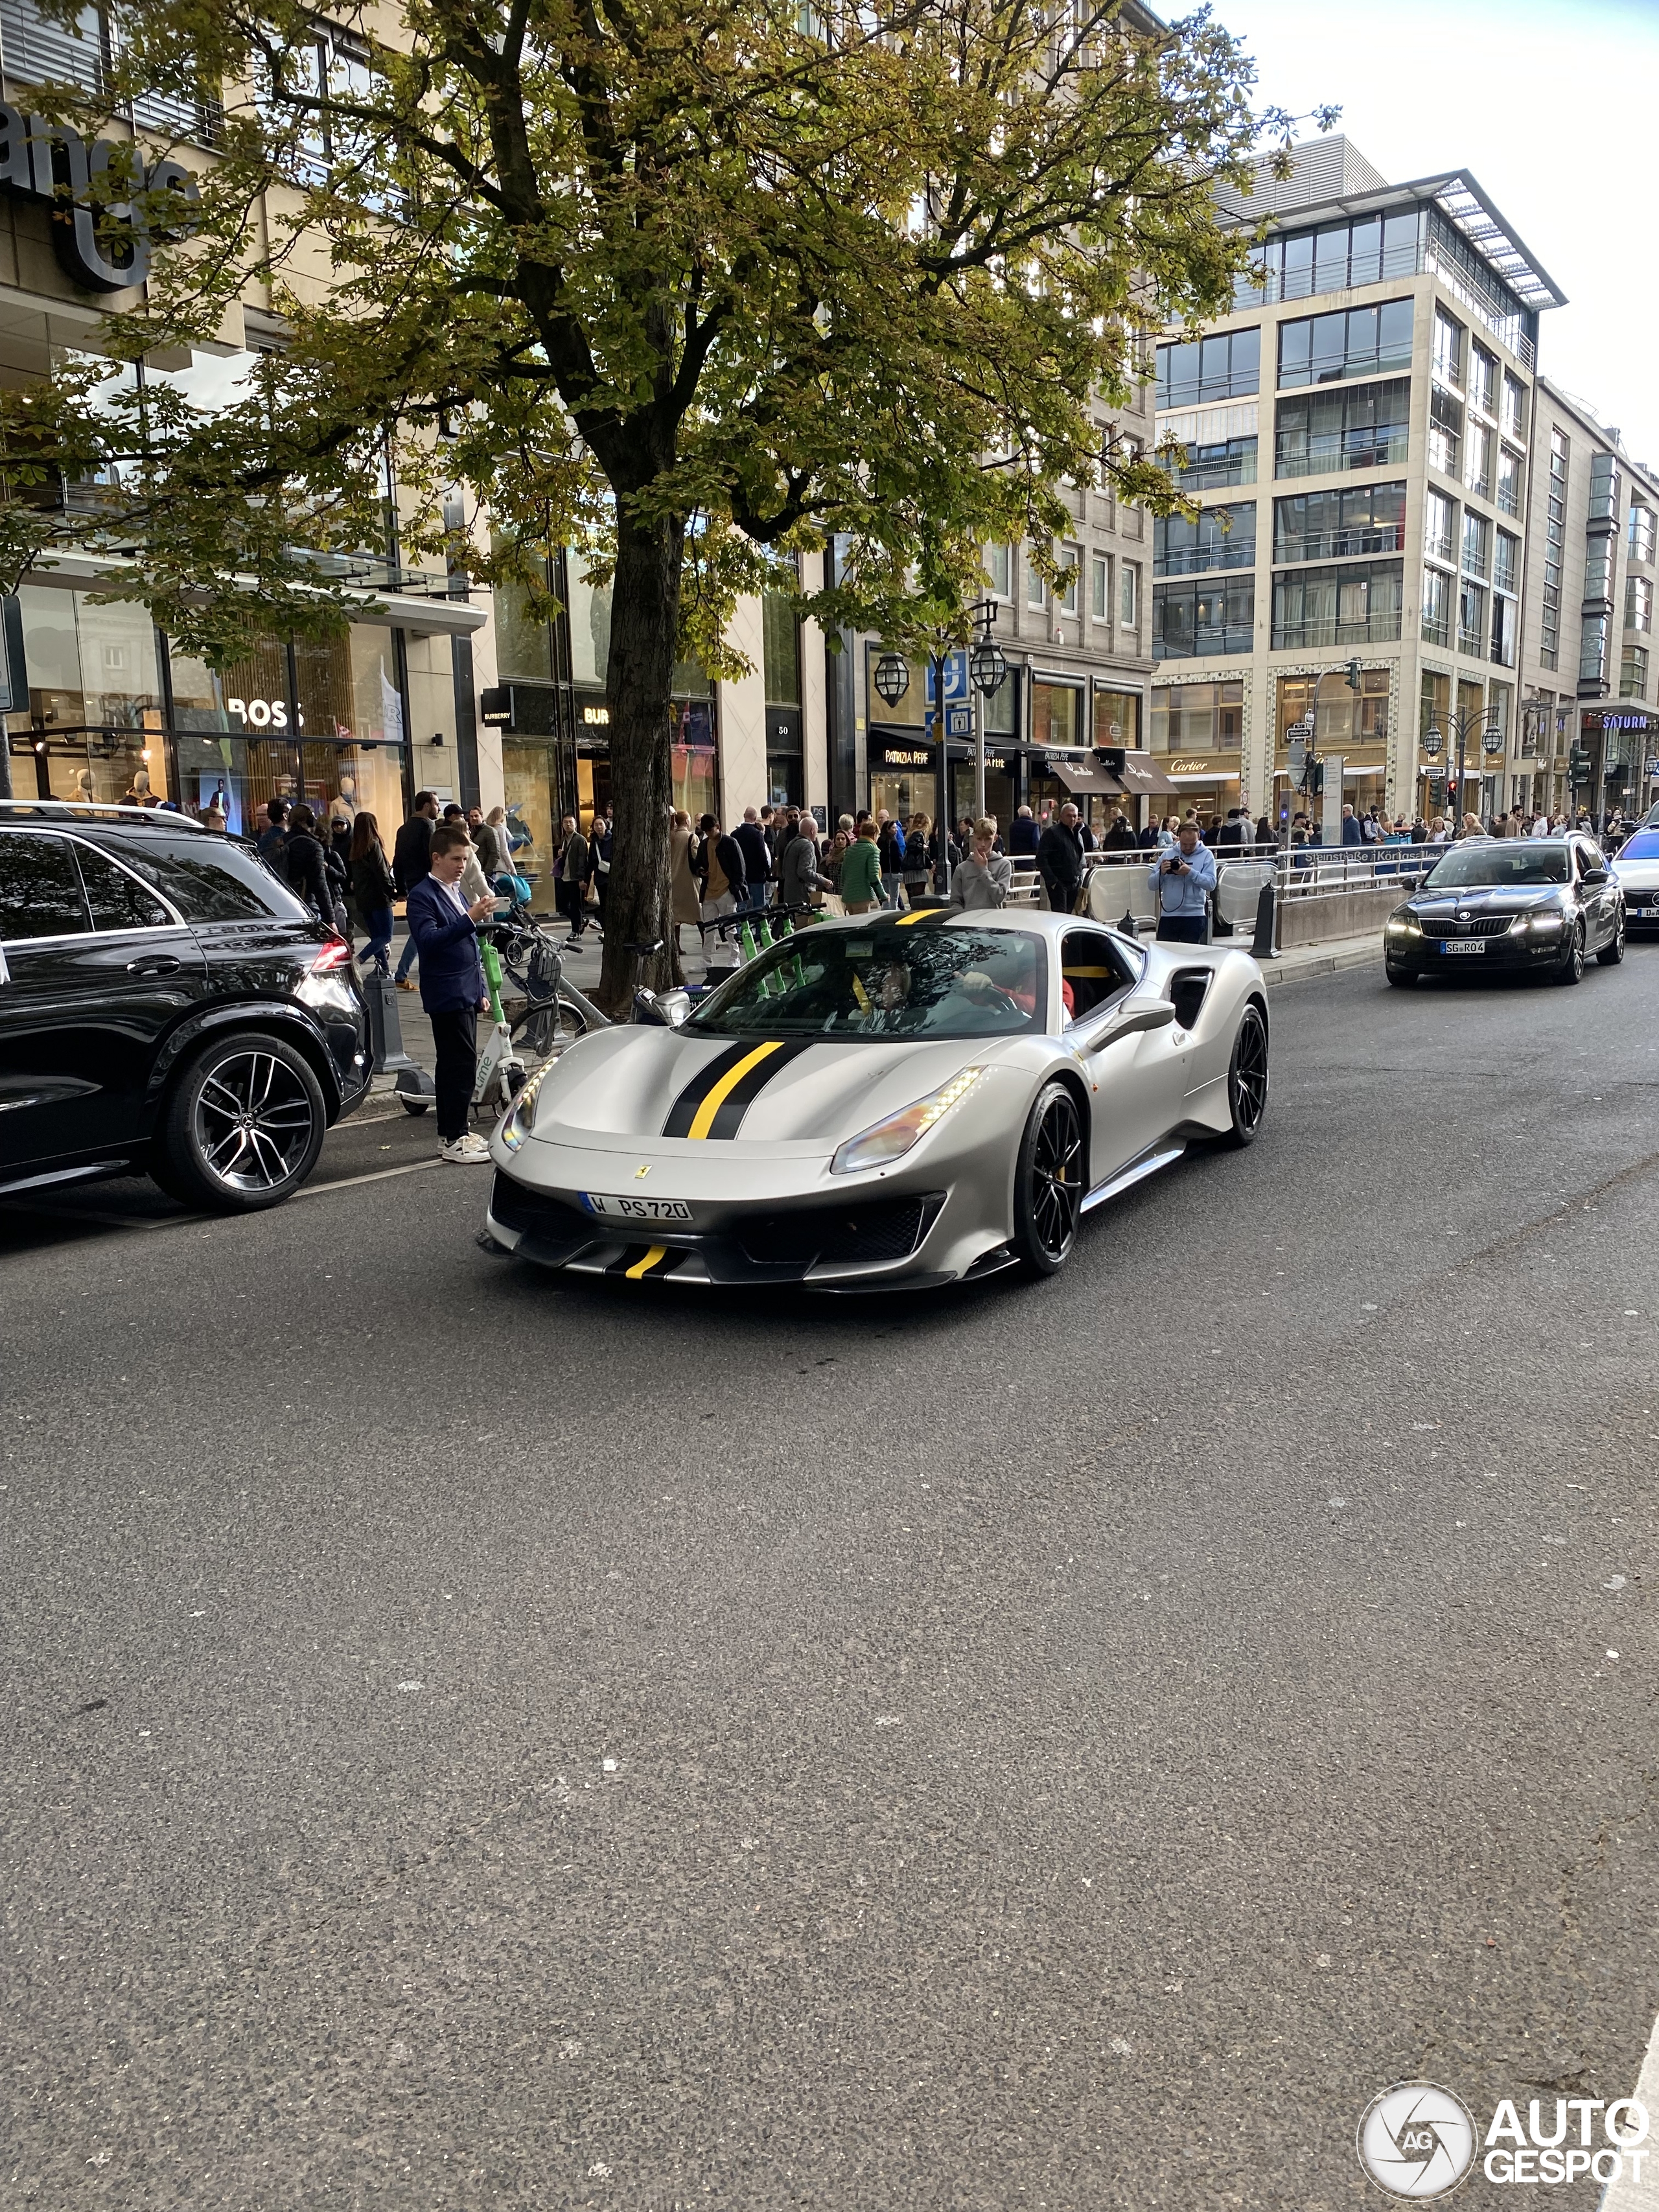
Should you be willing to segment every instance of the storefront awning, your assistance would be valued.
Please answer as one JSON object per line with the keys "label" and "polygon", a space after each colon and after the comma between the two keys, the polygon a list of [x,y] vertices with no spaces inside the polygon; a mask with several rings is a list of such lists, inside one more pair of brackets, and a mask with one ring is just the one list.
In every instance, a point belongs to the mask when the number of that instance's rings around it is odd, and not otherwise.
{"label": "storefront awning", "polygon": [[[356,618],[368,624],[403,629],[413,635],[468,635],[483,628],[489,617],[487,610],[460,599],[390,592],[376,592],[365,589],[354,612]],[[33,585],[88,590],[118,587],[118,577],[112,577],[108,561],[84,552],[66,551],[52,555],[49,565],[29,570],[25,580]]]}
{"label": "storefront awning", "polygon": [[1127,751],[1121,775],[1121,789],[1127,793],[1143,795],[1174,793],[1178,787],[1163,771],[1153,765],[1152,757],[1145,751]]}
{"label": "storefront awning", "polygon": [[1051,757],[1048,763],[1049,771],[1066,789],[1075,796],[1119,797],[1125,788],[1117,779],[1094,763]]}

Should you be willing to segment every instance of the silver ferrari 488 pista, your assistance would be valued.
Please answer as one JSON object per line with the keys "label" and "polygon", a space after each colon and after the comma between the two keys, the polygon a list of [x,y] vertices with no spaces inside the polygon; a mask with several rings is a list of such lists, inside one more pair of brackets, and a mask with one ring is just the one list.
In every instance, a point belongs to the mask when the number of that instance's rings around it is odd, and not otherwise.
{"label": "silver ferrari 488 pista", "polygon": [[1247,952],[1212,946],[1139,942],[1090,922],[1032,910],[965,913],[939,908],[818,922],[755,959],[702,999],[683,1027],[620,1026],[582,1036],[533,1076],[495,1132],[488,1230],[497,1244],[546,1267],[695,1285],[793,1284],[836,1291],[939,1286],[1012,1267],[1049,1275],[1069,1258],[1083,1215],[1204,1139],[1248,1145],[1261,1128],[1268,1093],[1268,1022],[1261,970]]}

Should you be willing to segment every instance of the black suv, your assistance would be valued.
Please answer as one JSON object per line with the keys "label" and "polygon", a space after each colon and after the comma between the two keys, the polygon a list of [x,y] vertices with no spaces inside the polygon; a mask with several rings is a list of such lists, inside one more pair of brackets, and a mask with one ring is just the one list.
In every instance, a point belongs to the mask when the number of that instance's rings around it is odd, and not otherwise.
{"label": "black suv", "polygon": [[175,813],[39,801],[0,801],[0,1194],[140,1170],[189,1206],[234,1212],[271,1206],[293,1193],[314,1167],[327,1127],[362,1101],[371,1076],[367,1011],[348,945],[319,921],[246,844],[202,830]]}

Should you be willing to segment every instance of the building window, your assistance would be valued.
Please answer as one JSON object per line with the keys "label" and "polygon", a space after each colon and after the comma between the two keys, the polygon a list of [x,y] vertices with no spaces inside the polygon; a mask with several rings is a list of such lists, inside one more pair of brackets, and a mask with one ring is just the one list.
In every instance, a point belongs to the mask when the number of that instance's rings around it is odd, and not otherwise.
{"label": "building window", "polygon": [[1462,362],[1465,332],[1462,326],[1440,309],[1435,311],[1432,335],[1432,365],[1434,375],[1444,383],[1461,389],[1463,381]]}
{"label": "building window", "polygon": [[1470,423],[1468,433],[1465,482],[1469,490],[1481,498],[1490,497],[1492,489],[1492,465],[1494,441],[1492,430],[1480,424]]}
{"label": "building window", "polygon": [[1458,650],[1473,657],[1484,658],[1486,650],[1485,621],[1486,614],[1486,592],[1480,585],[1466,580],[1460,583],[1458,599]]}
{"label": "building window", "polygon": [[1578,679],[1581,690],[1587,685],[1602,686],[1605,683],[1607,628],[1607,618],[1602,615],[1585,615],[1582,621]]}
{"label": "building window", "polygon": [[1629,553],[1632,560],[1647,565],[1652,564],[1655,557],[1656,537],[1656,517],[1654,508],[1637,501],[1631,507],[1628,528]]}
{"label": "building window", "polygon": [[1496,498],[1499,510],[1511,516],[1517,517],[1522,514],[1522,464],[1521,456],[1507,447],[1502,447],[1498,457]]}
{"label": "building window", "polygon": [[1565,546],[1565,526],[1570,455],[1569,441],[1559,428],[1552,428],[1546,519],[1544,571],[1540,596],[1540,659],[1544,667],[1555,668],[1559,664],[1559,625]]}
{"label": "building window", "polygon": [[1255,483],[1257,479],[1257,437],[1245,436],[1223,441],[1189,443],[1184,447],[1184,459],[1174,462],[1166,453],[1157,456],[1160,464],[1182,483],[1184,489],[1193,491]]}
{"label": "building window", "polygon": [[1466,575],[1482,580],[1487,577],[1491,526],[1481,517],[1466,511],[1463,522],[1462,556],[1462,568]]}
{"label": "building window", "polygon": [[1513,594],[1518,592],[1520,544],[1518,538],[1500,529],[1496,532],[1496,552],[1493,572],[1493,582],[1498,590]]}
{"label": "building window", "polygon": [[1034,679],[1031,684],[1032,717],[1031,740],[1034,744],[1058,748],[1079,748],[1087,742],[1083,733],[1082,691],[1079,686]]}
{"label": "building window", "polygon": [[1537,317],[1525,308],[1468,240],[1435,206],[1428,208],[1422,268],[1437,272],[1462,304],[1480,318],[1490,331],[1528,366],[1532,366]]}
{"label": "building window", "polygon": [[1170,576],[1207,571],[1254,567],[1255,556],[1255,504],[1251,502],[1205,508],[1195,519],[1175,515],[1156,518],[1154,527],[1154,574]]}
{"label": "building window", "polygon": [[1612,577],[1613,549],[1609,539],[1601,538],[1590,541],[1587,550],[1583,575],[1583,599],[1587,601],[1606,601],[1610,598]]}
{"label": "building window", "polygon": [[1440,570],[1425,568],[1423,573],[1422,603],[1422,638],[1425,642],[1443,647],[1449,645],[1450,608],[1453,578]]}
{"label": "building window", "polygon": [[1409,379],[1346,390],[1337,389],[1277,403],[1274,472],[1281,478],[1404,464],[1408,451]]}
{"label": "building window", "polygon": [[1263,297],[1269,304],[1354,288],[1418,272],[1420,265],[1421,217],[1416,208],[1381,216],[1376,215],[1274,235],[1252,253],[1252,264],[1262,279],[1261,289],[1242,277],[1235,289],[1236,305],[1247,308]]}
{"label": "building window", "polygon": [[1255,394],[1260,389],[1260,328],[1252,328],[1158,346],[1157,405],[1161,410],[1212,404]]}
{"label": "building window", "polygon": [[1451,564],[1455,560],[1453,535],[1455,513],[1454,501],[1443,495],[1430,489],[1425,494],[1424,552],[1427,557]]}
{"label": "building window", "polygon": [[1403,481],[1297,495],[1275,501],[1274,562],[1285,563],[1394,552],[1403,546],[1406,486]]}
{"label": "building window", "polygon": [[1005,544],[985,547],[984,564],[991,595],[1006,601],[1012,595],[1012,550]]}
{"label": "building window", "polygon": [[1028,554],[1026,562],[1027,605],[1035,610],[1043,609],[1048,604],[1048,589],[1045,580]]}
{"label": "building window", "polygon": [[1620,694],[1622,698],[1645,699],[1648,695],[1650,653],[1648,649],[1632,646],[1626,646],[1622,652]]}
{"label": "building window", "polygon": [[[1317,737],[1322,748],[1340,751],[1350,745],[1382,744],[1386,736],[1390,671],[1387,666],[1361,669],[1359,692],[1328,684],[1316,708]],[[1282,748],[1288,741],[1289,732],[1315,703],[1319,687],[1317,677],[1280,677],[1277,680],[1277,744]]]}
{"label": "building window", "polygon": [[1063,548],[1060,604],[1060,611],[1066,615],[1075,616],[1078,611],[1078,587],[1081,561],[1081,550],[1073,545]]}
{"label": "building window", "polygon": [[1281,387],[1319,385],[1411,367],[1413,307],[1409,298],[1287,322],[1279,326],[1279,382]]}
{"label": "building window", "polygon": [[1515,665],[1516,654],[1517,600],[1494,590],[1492,599],[1490,656],[1494,664],[1511,668]]}
{"label": "building window", "polygon": [[1589,521],[1607,521],[1616,519],[1619,501],[1620,477],[1616,461],[1611,454],[1597,453],[1591,456],[1589,515]]}
{"label": "building window", "polygon": [[1626,581],[1625,628],[1640,632],[1650,632],[1652,628],[1654,586],[1651,580],[1644,577],[1629,577]]}
{"label": "building window", "polygon": [[1243,683],[1233,682],[1154,687],[1152,693],[1151,750],[1155,752],[1203,752],[1238,750],[1242,744]]}
{"label": "building window", "polygon": [[1502,427],[1506,435],[1521,441],[1525,436],[1525,387],[1505,369],[1503,379],[1502,412]]}
{"label": "building window", "polygon": [[1097,552],[1091,559],[1091,615],[1096,621],[1103,623],[1109,620],[1110,603],[1109,566],[1109,556]]}
{"label": "building window", "polygon": [[1237,579],[1227,582],[1154,585],[1152,655],[1154,660],[1212,657],[1250,653],[1254,641],[1254,579]]}
{"label": "building window", "polygon": [[1470,408],[1490,417],[1495,417],[1498,371],[1495,357],[1477,342],[1471,344],[1470,350],[1468,400]]}
{"label": "building window", "polygon": [[1400,640],[1403,563],[1395,561],[1292,571],[1274,576],[1272,642],[1274,649],[1395,641]]}
{"label": "building window", "polygon": [[1121,560],[1120,564],[1120,600],[1119,615],[1120,627],[1127,632],[1138,629],[1139,611],[1139,566]]}
{"label": "building window", "polygon": [[793,602],[782,593],[765,592],[762,599],[764,692],[767,702],[799,707],[801,701],[799,627]]}
{"label": "building window", "polygon": [[1428,458],[1430,465],[1448,477],[1455,477],[1460,474],[1463,421],[1462,404],[1437,383],[1431,390],[1428,439]]}
{"label": "building window", "polygon": [[1139,748],[1140,738],[1141,695],[1097,686],[1092,697],[1093,744],[1099,746],[1120,746],[1132,750]]}

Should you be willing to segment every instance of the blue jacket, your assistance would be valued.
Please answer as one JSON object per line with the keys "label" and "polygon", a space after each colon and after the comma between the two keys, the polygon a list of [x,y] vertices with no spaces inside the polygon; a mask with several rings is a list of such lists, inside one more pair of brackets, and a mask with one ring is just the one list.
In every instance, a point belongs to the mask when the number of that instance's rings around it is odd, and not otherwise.
{"label": "blue jacket", "polygon": [[477,1010],[487,994],[474,923],[463,913],[458,914],[445,888],[428,875],[419,879],[409,891],[406,908],[408,927],[417,950],[422,1004],[428,1013]]}
{"label": "blue jacket", "polygon": [[1344,846],[1357,846],[1364,842],[1362,825],[1358,817],[1346,816],[1341,818],[1341,842]]}
{"label": "blue jacket", "polygon": [[[1163,914],[1171,916],[1201,916],[1206,910],[1206,893],[1213,893],[1218,880],[1214,854],[1200,843],[1187,856],[1173,845],[1160,854],[1158,863],[1149,871],[1149,879]],[[1185,860],[1190,872],[1185,875],[1165,870],[1164,864],[1172,860]]]}

